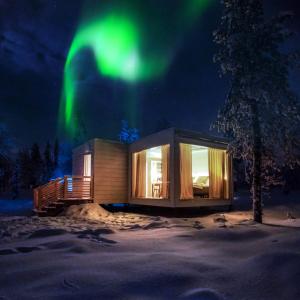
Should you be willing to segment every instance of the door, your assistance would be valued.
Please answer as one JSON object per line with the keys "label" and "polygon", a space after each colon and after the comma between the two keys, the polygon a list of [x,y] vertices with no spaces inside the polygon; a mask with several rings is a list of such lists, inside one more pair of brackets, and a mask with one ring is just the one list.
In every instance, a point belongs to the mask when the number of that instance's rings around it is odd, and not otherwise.
{"label": "door", "polygon": [[84,157],[84,161],[83,176],[88,176],[90,177],[92,175],[91,172],[92,167],[91,162],[92,164],[91,158],[91,154],[85,154]]}

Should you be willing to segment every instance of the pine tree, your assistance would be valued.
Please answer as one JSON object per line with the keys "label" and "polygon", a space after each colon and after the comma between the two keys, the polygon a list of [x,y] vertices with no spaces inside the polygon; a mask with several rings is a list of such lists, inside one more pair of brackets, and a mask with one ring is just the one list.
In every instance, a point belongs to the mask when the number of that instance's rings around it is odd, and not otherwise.
{"label": "pine tree", "polygon": [[32,167],[30,154],[29,151],[24,149],[25,150],[21,150],[18,152],[16,162],[15,185],[19,185],[18,186],[17,190],[19,187],[26,190],[29,189],[34,179],[33,176],[33,171]]}
{"label": "pine tree", "polygon": [[119,134],[119,138],[120,142],[125,143],[123,144],[128,144],[132,143],[140,138],[140,136],[139,132],[137,128],[130,128],[128,122],[129,121],[123,120],[121,122],[121,130]]}
{"label": "pine tree", "polygon": [[9,152],[12,145],[12,141],[9,135],[8,131],[6,127],[3,123],[0,123],[0,154],[5,155]]}
{"label": "pine tree", "polygon": [[291,36],[291,32],[286,28],[286,23],[290,18],[290,14],[282,14],[266,21],[261,0],[223,0],[222,3],[224,8],[220,26],[214,33],[214,40],[219,49],[213,60],[220,65],[221,75],[227,75],[230,80],[230,88],[224,106],[220,111],[215,126],[233,139],[228,148],[235,157],[243,159],[247,167],[247,173],[251,186],[254,220],[262,223],[262,195],[264,189],[277,182],[280,170],[285,166],[293,167],[297,162],[296,155],[298,139],[296,134],[299,127],[299,105],[297,97],[291,90],[289,84],[289,71],[293,64],[299,63],[299,55],[280,52],[280,46]]}
{"label": "pine tree", "polygon": [[41,156],[39,145],[36,143],[35,142],[32,146],[31,151],[31,158],[32,174],[32,178],[31,185],[34,187],[40,185],[43,181],[43,160]]}
{"label": "pine tree", "polygon": [[20,164],[16,161],[13,168],[12,179],[11,184],[12,198],[13,200],[17,199],[19,195],[20,181]]}
{"label": "pine tree", "polygon": [[47,142],[46,147],[44,153],[44,182],[48,182],[52,176],[53,175],[54,167],[54,163],[52,157],[51,146],[49,142]]}
{"label": "pine tree", "polygon": [[59,143],[58,139],[55,139],[54,149],[53,149],[54,169],[57,169],[59,164]]}

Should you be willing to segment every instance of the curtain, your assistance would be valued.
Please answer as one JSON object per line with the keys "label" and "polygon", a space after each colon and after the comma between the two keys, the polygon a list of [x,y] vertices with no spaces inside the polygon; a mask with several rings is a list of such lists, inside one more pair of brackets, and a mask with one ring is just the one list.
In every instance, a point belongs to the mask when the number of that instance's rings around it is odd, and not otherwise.
{"label": "curtain", "polygon": [[[83,176],[88,176],[88,177],[92,176],[92,155],[90,154],[84,154],[84,161]],[[85,181],[91,181],[91,178],[86,178],[86,177],[82,180]]]}
{"label": "curtain", "polygon": [[187,144],[182,144],[181,142],[180,147],[180,199],[193,199],[193,187],[192,168],[192,150],[191,145]]}
{"label": "curtain", "polygon": [[134,160],[135,166],[135,170],[133,176],[133,181],[136,183],[133,183],[133,188],[134,186],[133,193],[134,197],[141,198],[145,198],[146,196],[146,151],[142,151],[134,154],[135,158]]}
{"label": "curtain", "polygon": [[223,182],[223,170],[224,152],[223,150],[215,149],[209,149],[208,154],[209,152],[209,197],[212,198],[222,198],[223,196],[224,187]]}
{"label": "curtain", "polygon": [[166,199],[169,198],[169,161],[170,149],[170,145],[163,145],[162,148],[162,190],[161,194],[162,198]]}
{"label": "curtain", "polygon": [[231,159],[228,153],[224,151],[224,197],[225,199],[229,199],[230,197],[230,187],[231,179],[230,177],[232,172],[231,171]]}
{"label": "curtain", "polygon": [[229,175],[230,177],[230,162],[229,155],[224,150],[214,149],[209,149],[209,198],[222,198],[229,199],[230,188],[229,184],[230,180]]}
{"label": "curtain", "polygon": [[137,159],[138,155],[139,154],[136,153],[132,154],[132,176],[131,174],[132,178],[132,197],[136,197],[136,189],[137,181],[136,177],[137,173]]}
{"label": "curtain", "polygon": [[91,176],[91,154],[85,154],[84,157],[84,161],[83,176]]}

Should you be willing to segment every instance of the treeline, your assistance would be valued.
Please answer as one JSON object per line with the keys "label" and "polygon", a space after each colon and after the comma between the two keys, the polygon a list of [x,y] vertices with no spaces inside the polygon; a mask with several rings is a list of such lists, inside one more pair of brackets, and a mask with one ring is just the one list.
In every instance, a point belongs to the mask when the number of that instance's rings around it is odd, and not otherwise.
{"label": "treeline", "polygon": [[34,143],[31,147],[20,149],[16,152],[12,151],[2,151],[0,146],[0,196],[10,197],[15,199],[31,191],[36,187],[44,184],[55,178],[64,176],[71,173],[72,163],[72,151],[73,145],[65,142],[60,144],[57,139],[51,143],[49,142],[41,147],[38,143]]}
{"label": "treeline", "polygon": [[48,142],[42,151],[37,143],[34,143],[30,149],[23,149],[18,152],[15,164],[12,184],[14,185],[18,184],[18,188],[26,190],[31,189],[47,182],[54,176],[59,164],[59,144],[57,139],[53,146]]}

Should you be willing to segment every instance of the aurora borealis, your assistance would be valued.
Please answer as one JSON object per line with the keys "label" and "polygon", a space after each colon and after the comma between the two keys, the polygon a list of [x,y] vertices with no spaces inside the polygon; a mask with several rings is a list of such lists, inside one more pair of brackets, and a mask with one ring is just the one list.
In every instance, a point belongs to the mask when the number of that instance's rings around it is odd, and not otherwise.
{"label": "aurora borealis", "polygon": [[[21,145],[29,145],[35,142],[43,143],[58,136],[61,141],[69,140],[66,130],[71,134],[81,132],[80,142],[96,137],[115,140],[118,136],[122,120],[127,119],[130,125],[138,128],[142,136],[150,134],[160,129],[160,124],[167,123],[171,126],[209,133],[209,126],[214,119],[227,91],[227,83],[218,77],[218,68],[213,62],[213,56],[216,50],[212,40],[212,33],[218,26],[221,14],[220,0],[207,0],[208,4],[200,0],[89,0],[27,0],[25,1],[0,1],[0,98],[1,108],[0,121],[4,123]],[[86,45],[80,49],[74,46],[67,80],[65,74],[67,57],[70,57],[71,46],[75,44],[75,39],[83,29],[107,19],[113,15],[129,21],[137,37],[137,51],[140,66],[151,59],[157,65],[166,64],[163,71],[149,79],[128,81],[99,72],[92,46]],[[270,15],[283,11],[295,11],[293,30],[300,32],[300,1],[290,0],[281,1],[266,0],[266,12]],[[66,127],[66,100],[63,85],[68,85],[73,100],[71,106],[70,123]],[[299,71],[290,75],[293,87],[299,94]],[[294,37],[289,46],[300,48],[299,34]]]}
{"label": "aurora borealis", "polygon": [[[94,57],[96,66],[99,73],[102,76],[123,81],[131,86],[139,82],[153,80],[163,75],[167,70],[172,58],[172,51],[169,49],[175,45],[171,44],[187,31],[191,23],[204,12],[207,7],[215,1],[213,0],[190,0],[184,2],[184,6],[178,9],[178,14],[170,20],[171,24],[177,33],[174,39],[174,32],[170,32],[171,39],[166,42],[156,41],[152,39],[152,45],[153,49],[149,48],[148,34],[149,28],[153,23],[142,19],[138,14],[138,8],[131,5],[122,10],[120,10],[117,4],[108,11],[102,13],[101,6],[97,8],[98,12],[93,11],[93,17],[86,17],[87,13],[78,27],[70,46],[64,67],[63,88],[62,97],[60,107],[60,119],[63,120],[64,128],[69,135],[74,134],[76,127],[76,122],[74,119],[74,111],[75,101],[78,101],[76,84],[77,78],[77,70],[81,67],[76,65],[76,56],[84,49],[90,49]],[[156,26],[166,26],[166,20],[158,20]],[[134,107],[129,107],[129,110],[135,110]],[[161,45],[153,44],[153,41],[159,43]],[[156,48],[161,49],[158,52]]]}

